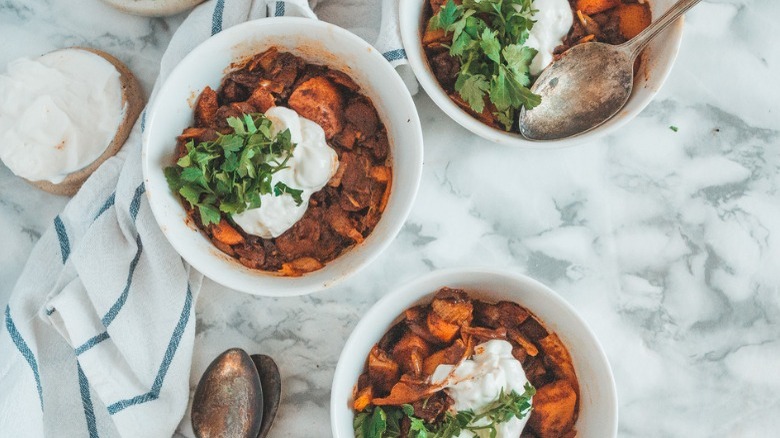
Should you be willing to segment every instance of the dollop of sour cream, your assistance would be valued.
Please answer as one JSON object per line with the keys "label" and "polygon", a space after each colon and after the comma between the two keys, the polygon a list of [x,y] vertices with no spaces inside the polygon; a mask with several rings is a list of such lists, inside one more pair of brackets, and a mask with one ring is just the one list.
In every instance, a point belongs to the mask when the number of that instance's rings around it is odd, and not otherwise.
{"label": "dollop of sour cream", "polygon": [[291,195],[285,194],[278,196],[271,194],[261,195],[261,206],[232,216],[233,220],[246,232],[264,238],[278,237],[286,231],[302,218],[307,208],[311,195],[322,189],[336,172],[339,164],[336,151],[327,145],[323,128],[315,122],[299,116],[294,110],[284,107],[272,107],[264,113],[272,123],[272,136],[289,128],[291,135],[291,141],[295,145],[292,156],[287,163],[287,167],[273,175],[272,185],[281,182],[292,188],[303,190],[301,205],[296,205]]}
{"label": "dollop of sour cream", "polygon": [[32,181],[46,180],[56,184],[61,182],[68,174],[80,170],[94,161],[104,152],[114,137],[124,115],[125,106],[119,72],[109,61],[89,51],[77,49],[68,49],[48,53],[34,60],[23,58],[10,62],[8,72],[0,77],[0,157],[9,169],[17,175]]}
{"label": "dollop of sour cream", "polygon": [[533,0],[533,8],[538,11],[532,17],[536,22],[533,26],[525,45],[537,50],[538,54],[533,59],[530,66],[530,73],[534,76],[539,75],[553,60],[553,52],[555,48],[561,45],[573,24],[573,14],[568,0]]}
{"label": "dollop of sour cream", "polygon": [[[491,340],[475,347],[475,353],[471,359],[464,360],[461,364],[456,367],[452,365],[439,365],[431,377],[431,383],[447,382],[446,386],[448,393],[454,400],[453,408],[457,411],[461,411],[471,409],[478,414],[487,405],[497,399],[501,391],[508,393],[513,390],[520,394],[525,391],[524,386],[528,381],[521,364],[512,354],[512,345],[504,340]],[[519,437],[528,420],[529,414],[522,419],[514,418],[497,426],[497,437],[514,438]],[[463,431],[458,438],[483,437],[468,431]]]}

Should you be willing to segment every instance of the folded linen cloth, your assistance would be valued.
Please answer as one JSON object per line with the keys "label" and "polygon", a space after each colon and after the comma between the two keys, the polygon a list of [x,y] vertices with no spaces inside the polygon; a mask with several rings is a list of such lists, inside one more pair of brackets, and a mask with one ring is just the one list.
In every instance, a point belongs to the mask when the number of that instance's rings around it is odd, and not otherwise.
{"label": "folded linen cloth", "polygon": [[[0,430],[3,436],[122,436],[145,437],[171,436],[186,410],[189,396],[189,377],[195,331],[194,306],[203,276],[186,264],[170,246],[156,224],[146,199],[141,168],[141,136],[145,120],[142,114],[121,152],[104,163],[83,186],[36,245],[12,294],[0,330]],[[177,63],[199,43],[226,28],[247,20],[269,16],[293,15],[317,18],[305,0],[212,0],[199,5],[178,29],[162,59],[160,74],[151,97]],[[382,18],[377,47],[393,65],[402,64],[405,57],[397,32],[397,0],[382,0]],[[331,15],[334,7],[349,19],[340,25],[348,27],[368,22],[365,14],[355,14],[348,0],[328,0]],[[417,90],[410,72],[405,71],[405,81]],[[379,11],[376,5],[362,11]]]}

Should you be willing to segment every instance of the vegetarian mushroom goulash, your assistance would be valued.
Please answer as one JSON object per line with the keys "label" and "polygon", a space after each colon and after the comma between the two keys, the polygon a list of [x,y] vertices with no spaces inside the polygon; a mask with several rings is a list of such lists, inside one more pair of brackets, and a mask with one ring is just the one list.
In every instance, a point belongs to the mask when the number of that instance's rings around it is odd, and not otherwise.
{"label": "vegetarian mushroom goulash", "polygon": [[425,27],[422,42],[430,66],[438,82],[455,103],[481,122],[496,128],[519,133],[518,118],[521,108],[533,109],[542,99],[529,90],[533,82],[550,63],[574,45],[594,41],[612,44],[620,44],[634,37],[651,23],[651,12],[648,2],[633,0],[424,0]]}
{"label": "vegetarian mushroom goulash", "polygon": [[575,424],[579,411],[579,386],[570,354],[556,334],[548,332],[542,323],[524,307],[512,302],[502,301],[494,304],[472,299],[462,290],[445,287],[438,291],[430,304],[415,306],[405,311],[401,321],[392,327],[370,351],[365,368],[356,385],[353,408],[356,412],[354,426],[356,438],[417,437],[570,438],[576,435]]}
{"label": "vegetarian mushroom goulash", "polygon": [[250,268],[296,276],[319,269],[349,248],[362,242],[376,226],[388,201],[392,177],[387,133],[371,100],[361,93],[359,86],[346,74],[321,65],[310,64],[298,57],[273,48],[250,58],[244,65],[225,76],[217,92],[207,86],[199,96],[194,113],[194,126],[185,129],[177,139],[175,165],[165,168],[165,174],[171,189],[181,197],[189,216],[217,248]]}

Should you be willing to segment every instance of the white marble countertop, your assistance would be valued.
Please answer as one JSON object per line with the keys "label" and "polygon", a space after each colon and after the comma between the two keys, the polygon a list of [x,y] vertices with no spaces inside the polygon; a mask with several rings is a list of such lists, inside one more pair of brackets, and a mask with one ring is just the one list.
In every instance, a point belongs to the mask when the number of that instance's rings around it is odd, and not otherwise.
{"label": "white marble countertop", "polygon": [[[576,307],[598,335],[613,367],[620,400],[620,437],[760,437],[775,436],[780,428],[780,123],[780,56],[774,31],[780,8],[774,0],[713,0],[704,2],[689,14],[680,54],[668,81],[650,107],[617,134],[590,144],[563,150],[515,150],[486,143],[449,120],[423,93],[416,97],[425,136],[425,169],[416,204],[399,237],[374,264],[339,286],[307,297],[283,299],[258,298],[225,289],[207,280],[197,305],[196,364],[232,346],[272,355],[281,367],[285,396],[271,436],[329,436],[329,387],[340,350],[361,314],[387,291],[432,269],[470,265],[501,267],[530,275],[546,283]],[[77,9],[67,0],[0,1],[0,72],[13,59],[72,45],[88,45],[110,52],[129,65],[150,92],[163,50],[182,18],[146,19],[114,12],[97,0],[81,0]],[[29,187],[0,163],[0,303],[3,307],[35,242],[68,200]],[[327,0],[320,0],[321,17],[338,23],[337,17],[327,17]]]}

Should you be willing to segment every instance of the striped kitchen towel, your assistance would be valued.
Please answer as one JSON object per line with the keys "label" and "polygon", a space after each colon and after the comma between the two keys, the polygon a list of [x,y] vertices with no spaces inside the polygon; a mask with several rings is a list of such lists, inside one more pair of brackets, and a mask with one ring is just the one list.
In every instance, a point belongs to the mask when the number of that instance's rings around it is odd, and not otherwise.
{"label": "striped kitchen towel", "polygon": [[[203,276],[185,263],[169,245],[154,220],[146,198],[141,169],[141,135],[146,117],[142,114],[121,152],[100,167],[59,215],[35,247],[4,311],[4,323],[0,331],[0,436],[19,437],[42,436],[90,436],[164,437],[173,435],[188,405],[191,362],[195,335],[195,304]],[[317,18],[305,0],[270,1],[258,0],[210,0],[194,9],[173,37],[161,61],[160,74],[151,97],[176,64],[200,42],[230,26],[251,19],[269,16],[294,15]],[[340,26],[365,29],[367,22],[380,22],[377,46],[394,65],[403,63],[404,55],[397,33],[397,0],[376,0],[373,11],[382,11],[383,19],[353,13],[354,3],[347,0],[327,0],[328,13],[344,17]],[[414,83],[406,72],[408,84]]]}

